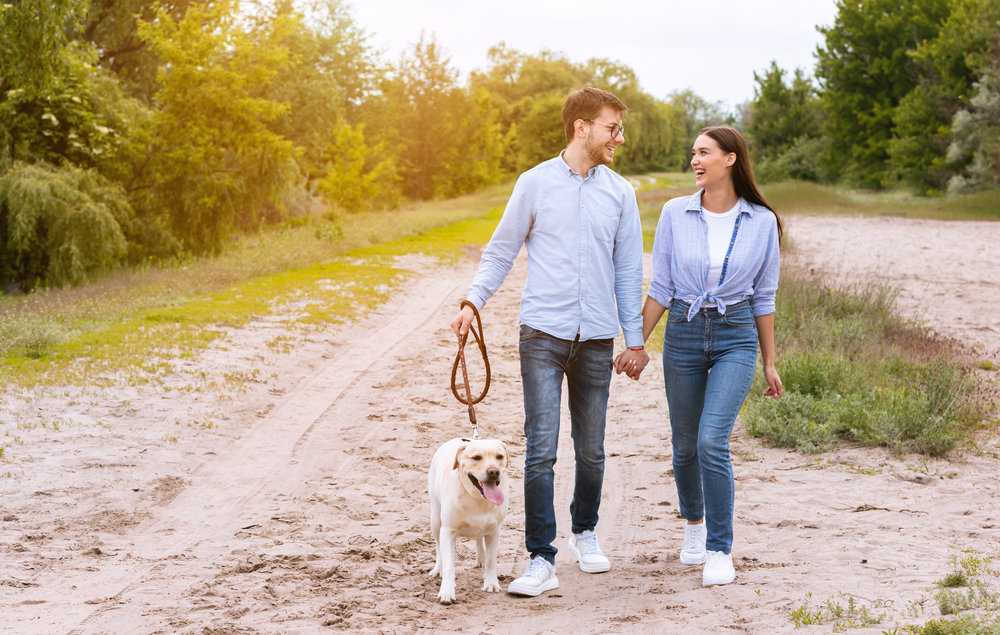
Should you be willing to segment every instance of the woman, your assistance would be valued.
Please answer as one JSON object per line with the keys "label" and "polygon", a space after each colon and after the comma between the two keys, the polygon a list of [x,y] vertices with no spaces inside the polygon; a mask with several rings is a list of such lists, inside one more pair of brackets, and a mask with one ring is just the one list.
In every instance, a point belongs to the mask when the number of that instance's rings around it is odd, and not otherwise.
{"label": "woman", "polygon": [[692,196],[673,199],[665,204],[657,228],[653,249],[653,278],[643,309],[643,334],[646,339],[669,307],[663,350],[664,378],[672,431],[673,466],[682,516],[688,521],[680,557],[682,564],[703,564],[703,586],[731,583],[736,577],[732,561],[734,483],[728,443],[737,416],[754,379],[757,343],[762,351],[764,374],[768,387],[763,394],[776,399],[782,397],[782,385],[774,364],[773,316],[779,269],[779,243],[783,231],[780,220],[757,188],[744,139],[734,128],[720,126],[703,129],[695,142],[691,162],[700,191]]}

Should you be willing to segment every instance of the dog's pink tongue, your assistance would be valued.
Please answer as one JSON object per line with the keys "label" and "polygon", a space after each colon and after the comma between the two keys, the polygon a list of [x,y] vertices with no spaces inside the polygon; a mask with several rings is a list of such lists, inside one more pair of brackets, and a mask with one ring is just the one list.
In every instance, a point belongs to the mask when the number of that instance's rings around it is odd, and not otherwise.
{"label": "dog's pink tongue", "polygon": [[504,501],[504,495],[496,483],[492,482],[481,482],[484,496],[487,500],[495,505],[501,505]]}

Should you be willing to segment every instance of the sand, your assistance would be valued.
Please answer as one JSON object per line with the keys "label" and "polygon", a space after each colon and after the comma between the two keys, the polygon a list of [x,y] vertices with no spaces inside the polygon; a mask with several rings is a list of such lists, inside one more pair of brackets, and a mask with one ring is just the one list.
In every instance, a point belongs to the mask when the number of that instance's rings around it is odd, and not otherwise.
{"label": "sand", "polygon": [[[883,622],[855,632],[872,633],[938,616],[933,583],[949,573],[960,550],[995,551],[998,528],[995,442],[982,439],[990,453],[965,452],[938,461],[846,445],[820,456],[763,447],[737,428],[732,449],[737,488],[734,558],[738,579],[725,587],[701,588],[701,570],[677,561],[683,533],[671,468],[670,431],[657,356],[638,383],[617,376],[612,384],[607,441],[608,460],[598,532],[613,569],[597,576],[581,573],[566,549],[572,481],[572,442],[564,425],[556,470],[560,589],[533,599],[481,592],[482,576],[468,542],[458,549],[458,603],[447,608],[434,602],[438,583],[426,576],[435,561],[428,523],[426,471],[437,445],[468,432],[468,419],[447,388],[456,342],[447,327],[477,266],[471,259],[446,269],[415,257],[400,262],[417,273],[385,307],[346,327],[300,334],[286,353],[264,345],[284,328],[279,320],[264,320],[230,332],[221,345],[182,366],[172,389],[68,388],[0,401],[0,433],[11,461],[0,466],[0,523],[0,633],[32,634],[263,633],[627,633],[830,632],[830,623],[796,630],[789,614],[803,605],[816,612],[830,598],[846,607],[850,595]],[[902,288],[900,307],[942,333],[996,348],[1000,319],[984,305],[1000,273],[1000,224],[942,223],[894,219],[796,218],[789,224],[800,253],[821,248],[817,263],[837,262],[843,275],[883,275]],[[504,586],[523,570],[523,416],[516,344],[518,304],[526,266],[522,256],[505,285],[483,312],[494,385],[478,412],[484,436],[502,439],[512,451],[512,501],[501,539],[498,569]],[[218,378],[241,372],[246,381],[199,392],[182,389],[201,371]]]}

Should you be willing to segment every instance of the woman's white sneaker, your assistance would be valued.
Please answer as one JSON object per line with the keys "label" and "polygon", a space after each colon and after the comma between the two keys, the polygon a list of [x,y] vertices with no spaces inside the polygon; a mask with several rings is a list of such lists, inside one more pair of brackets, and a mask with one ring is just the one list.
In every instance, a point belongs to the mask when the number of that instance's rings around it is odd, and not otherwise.
{"label": "woman's white sneaker", "polygon": [[732,555],[719,551],[708,551],[705,566],[703,570],[703,586],[707,586],[728,584],[734,581],[735,577],[735,571],[732,561]]}
{"label": "woman's white sneaker", "polygon": [[558,588],[555,567],[541,556],[536,556],[530,563],[526,572],[520,577],[511,582],[507,589],[509,594],[521,595],[534,597],[544,592]]}
{"label": "woman's white sneaker", "polygon": [[577,559],[581,570],[587,573],[599,573],[609,571],[610,567],[610,561],[600,549],[597,536],[591,529],[578,534],[573,534],[569,540],[569,549]]}
{"label": "woman's white sneaker", "polygon": [[706,522],[698,524],[686,524],[684,541],[680,555],[680,563],[687,565],[705,564],[706,559],[706,547],[707,533]]}

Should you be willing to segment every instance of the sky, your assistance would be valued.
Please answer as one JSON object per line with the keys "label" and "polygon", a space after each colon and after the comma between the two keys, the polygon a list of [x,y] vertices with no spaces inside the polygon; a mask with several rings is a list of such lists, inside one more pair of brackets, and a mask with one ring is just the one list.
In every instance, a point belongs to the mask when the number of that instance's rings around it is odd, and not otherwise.
{"label": "sky", "polygon": [[754,71],[761,73],[774,60],[787,71],[801,66],[811,76],[815,60],[813,53],[823,40],[815,25],[831,26],[836,15],[836,0],[719,0],[698,2],[671,0],[506,0],[486,3],[473,0],[348,0],[356,21],[370,36],[369,42],[396,61],[402,51],[419,40],[422,29],[450,53],[452,65],[460,70],[464,79],[471,70],[487,66],[486,51],[499,41],[528,54],[546,49],[564,54],[575,63],[596,57],[620,61],[635,71],[644,90],[661,99],[672,91],[688,88],[709,101],[721,101],[732,107],[754,97]]}

